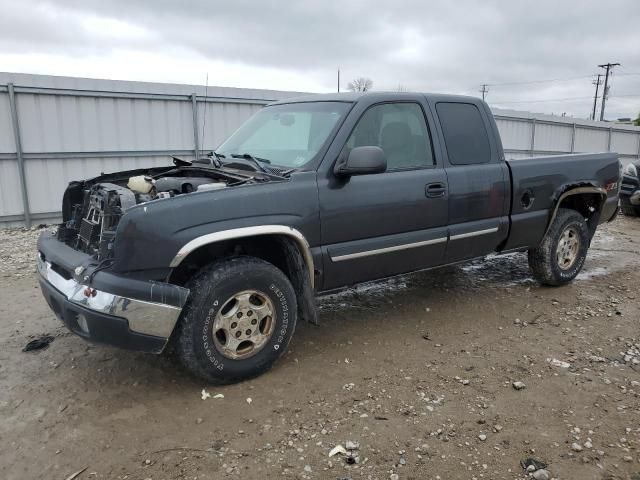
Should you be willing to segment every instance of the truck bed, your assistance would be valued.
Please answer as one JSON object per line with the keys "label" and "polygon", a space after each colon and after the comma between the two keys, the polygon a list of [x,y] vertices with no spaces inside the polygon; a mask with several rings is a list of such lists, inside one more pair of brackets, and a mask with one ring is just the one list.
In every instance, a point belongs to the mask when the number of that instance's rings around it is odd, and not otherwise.
{"label": "truck bed", "polygon": [[[564,192],[569,184],[573,186],[580,185],[600,188],[607,195],[604,207],[598,223],[608,221],[614,214],[617,209],[620,169],[617,153],[597,153],[595,154],[573,154],[535,157],[527,159],[506,161],[512,181],[511,200],[511,224],[510,233],[504,251],[527,246],[539,242],[544,234],[555,202]],[[530,237],[534,231],[537,238]]]}

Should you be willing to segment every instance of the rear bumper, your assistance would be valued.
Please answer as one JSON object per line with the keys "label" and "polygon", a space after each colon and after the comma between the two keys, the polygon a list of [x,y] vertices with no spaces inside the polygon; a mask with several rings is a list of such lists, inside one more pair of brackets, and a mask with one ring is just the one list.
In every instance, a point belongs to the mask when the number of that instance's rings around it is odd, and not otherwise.
{"label": "rear bumper", "polygon": [[[39,242],[39,253],[37,263],[41,290],[47,302],[56,315],[71,331],[88,340],[105,343],[124,348],[148,352],[159,353],[163,350],[176,324],[190,290],[177,286],[164,283],[131,279],[104,271],[96,273],[90,289],[86,283],[87,276],[79,277],[69,273],[68,266],[64,267],[59,264],[48,261],[46,242]],[[50,254],[59,261],[61,251],[59,250]],[[60,242],[57,243],[65,248],[70,248]],[[85,272],[90,272],[89,268],[82,267]]]}

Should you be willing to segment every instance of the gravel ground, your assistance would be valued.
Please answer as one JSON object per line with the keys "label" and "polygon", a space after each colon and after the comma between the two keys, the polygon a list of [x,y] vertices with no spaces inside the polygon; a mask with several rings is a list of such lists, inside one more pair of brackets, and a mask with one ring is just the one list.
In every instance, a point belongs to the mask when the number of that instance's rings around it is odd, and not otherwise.
{"label": "gravel ground", "polygon": [[[3,479],[64,479],[82,469],[77,479],[217,479],[222,478],[397,479],[640,479],[640,346],[638,288],[640,275],[640,220],[621,217],[598,231],[583,272],[573,284],[560,288],[541,288],[529,277],[524,254],[514,254],[370,284],[320,299],[321,326],[300,325],[288,353],[269,374],[239,385],[212,388],[188,376],[172,359],[89,344],[65,331],[48,309],[39,292],[33,262],[36,231],[0,231],[0,460]],[[31,338],[46,334],[55,337],[49,348],[34,354],[20,351]],[[520,462],[531,458],[548,465],[527,475]],[[329,456],[332,449],[340,444],[347,452]]]}
{"label": "gravel ground", "polygon": [[0,229],[0,277],[7,279],[13,279],[31,277],[35,270],[36,248],[36,241],[42,230],[35,227],[30,229],[19,228],[17,229]]}

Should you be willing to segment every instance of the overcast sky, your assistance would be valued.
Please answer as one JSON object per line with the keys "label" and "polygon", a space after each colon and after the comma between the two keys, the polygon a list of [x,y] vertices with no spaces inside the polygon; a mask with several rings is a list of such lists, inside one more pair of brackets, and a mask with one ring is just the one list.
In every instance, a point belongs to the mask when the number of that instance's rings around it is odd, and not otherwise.
{"label": "overcast sky", "polygon": [[[336,91],[336,68],[341,67],[343,90],[353,77],[364,76],[372,78],[375,90],[396,90],[399,86],[410,90],[479,95],[480,84],[490,84],[487,99],[491,105],[504,108],[589,117],[594,90],[591,75],[602,71],[596,65],[608,62],[620,62],[612,78],[606,118],[635,117],[640,111],[640,0],[552,0],[520,1],[516,0],[366,1],[331,0],[297,1],[192,0],[188,1],[150,0],[0,0],[0,70],[4,71],[148,81],[203,84],[208,72],[210,85],[318,92]],[[518,83],[562,78],[560,82]]]}

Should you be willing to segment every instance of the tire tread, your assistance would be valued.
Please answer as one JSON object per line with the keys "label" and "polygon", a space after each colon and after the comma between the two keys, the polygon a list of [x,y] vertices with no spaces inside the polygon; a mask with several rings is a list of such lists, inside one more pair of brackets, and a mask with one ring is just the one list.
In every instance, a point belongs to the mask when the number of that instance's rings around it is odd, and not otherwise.
{"label": "tire tread", "polygon": [[[286,351],[295,329],[295,317],[292,317],[291,333],[287,336],[285,344],[279,349],[277,357],[273,361],[265,362],[254,366],[251,373],[243,376],[233,376],[221,375],[216,369],[203,367],[203,361],[198,356],[195,342],[198,337],[193,330],[198,327],[197,322],[194,318],[197,308],[196,296],[207,295],[219,284],[227,279],[230,275],[239,276],[248,275],[258,268],[265,269],[283,285],[293,293],[293,287],[284,273],[272,264],[255,257],[239,256],[216,261],[202,268],[186,285],[191,291],[189,300],[185,306],[177,328],[176,351],[178,357],[187,370],[212,384],[225,384],[236,383],[259,375],[270,369],[273,364]],[[291,311],[294,316],[297,309],[294,305]],[[292,298],[295,304],[295,293]]]}

